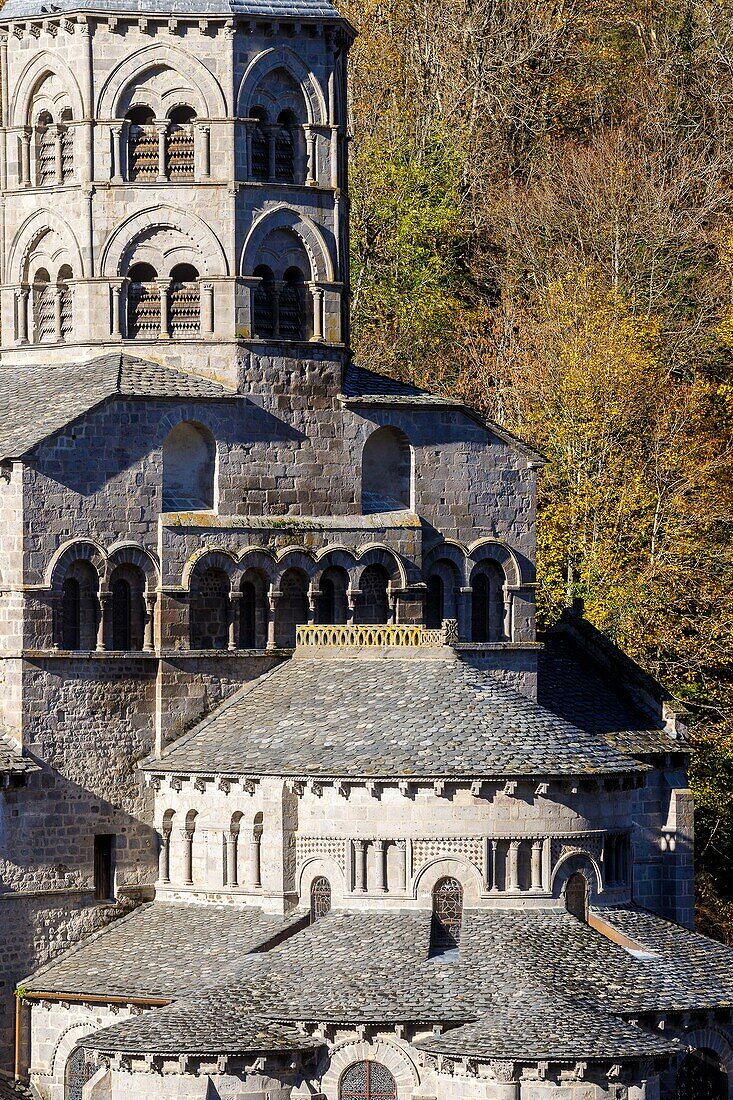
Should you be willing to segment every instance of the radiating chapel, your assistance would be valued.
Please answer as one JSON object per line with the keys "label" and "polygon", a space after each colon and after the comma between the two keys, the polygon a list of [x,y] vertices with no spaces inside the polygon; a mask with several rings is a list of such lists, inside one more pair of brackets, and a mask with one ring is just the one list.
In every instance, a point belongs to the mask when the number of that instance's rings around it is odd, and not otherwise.
{"label": "radiating chapel", "polygon": [[535,633],[535,496],[542,455],[469,408],[380,376],[349,356],[346,58],[355,32],[326,0],[5,0],[0,26],[0,1096],[68,1100],[726,1100],[733,1095],[733,952],[693,931],[693,831],[684,715],[662,689],[588,624],[577,604],[542,638]]}

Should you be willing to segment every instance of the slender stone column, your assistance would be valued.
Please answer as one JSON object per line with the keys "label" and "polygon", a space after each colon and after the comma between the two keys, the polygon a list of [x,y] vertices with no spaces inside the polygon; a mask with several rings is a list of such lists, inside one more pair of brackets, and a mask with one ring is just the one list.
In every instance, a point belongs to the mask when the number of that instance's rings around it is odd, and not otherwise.
{"label": "slender stone column", "polygon": [[166,163],[166,149],[165,147],[168,124],[167,120],[156,120],[155,124],[158,141],[158,174],[157,178],[159,182],[167,182]]}
{"label": "slender stone column", "polygon": [[366,891],[366,841],[359,839],[353,841],[354,851],[354,891],[362,893]]}
{"label": "slender stone column", "polygon": [[109,618],[110,602],[111,593],[106,591],[99,594],[99,618],[97,628],[96,651],[105,651],[107,648],[106,642],[107,630],[107,623]]}
{"label": "slender stone column", "polygon": [[32,130],[26,128],[21,135],[21,153],[20,180],[21,186],[31,186],[31,158],[30,154]]}
{"label": "slender stone column", "polygon": [[313,334],[311,338],[314,342],[319,342],[323,340],[323,313],[324,293],[323,289],[312,284],[310,288],[313,302]]}
{"label": "slender stone column", "polygon": [[54,338],[56,342],[60,342],[62,337],[62,293],[60,287],[55,287],[53,292],[54,298]]}
{"label": "slender stone column", "polygon": [[54,125],[53,128],[55,161],[55,170],[56,182],[59,186],[63,181],[62,146],[61,129],[58,125]]}
{"label": "slender stone column", "polygon": [[120,337],[120,324],[121,316],[120,312],[121,292],[121,284],[117,283],[113,283],[111,287],[112,302],[111,307],[111,337]]}
{"label": "slender stone column", "polygon": [[203,337],[211,335],[214,330],[214,290],[213,283],[200,283],[200,332]]}
{"label": "slender stone column", "polygon": [[306,184],[310,186],[316,186],[318,177],[317,154],[317,135],[312,129],[307,128],[306,132],[307,152],[307,167]]}
{"label": "slender stone column", "polygon": [[168,326],[168,293],[169,283],[167,279],[156,279],[158,287],[160,303],[160,326],[159,339],[169,339]]}
{"label": "slender stone column", "polygon": [[249,850],[249,861],[248,865],[249,877],[249,887],[256,889],[261,888],[261,838],[255,834],[250,841]]}
{"label": "slender stone column", "polygon": [[30,288],[20,288],[16,293],[18,325],[18,343],[25,344],[29,342],[28,309],[29,302]]}
{"label": "slender stone column", "polygon": [[281,592],[271,589],[268,594],[267,613],[267,640],[266,649],[275,649],[276,638],[275,634],[277,605]]}
{"label": "slender stone column", "polygon": [[114,184],[120,184],[123,182],[122,177],[122,152],[121,141],[123,130],[123,126],[113,126],[111,129],[111,170],[110,181]]}
{"label": "slender stone column", "polygon": [[171,831],[164,831],[161,836],[160,841],[159,864],[159,877],[161,882],[166,884],[170,882],[170,845]]}
{"label": "slender stone column", "polygon": [[387,888],[386,875],[386,858],[385,841],[382,839],[375,839],[373,843],[375,855],[375,892],[385,893]]}
{"label": "slender stone column", "polygon": [[208,125],[199,127],[201,151],[201,174],[204,179],[208,179],[211,174],[211,159],[210,128]]}
{"label": "slender stone column", "polygon": [[532,842],[531,863],[531,889],[534,891],[541,891],[543,887],[542,876],[542,864],[543,844],[543,840],[535,840]]}
{"label": "slender stone column", "polygon": [[519,847],[519,840],[511,840],[509,844],[509,849],[507,859],[507,889],[511,891],[517,891],[519,887],[518,867]]}
{"label": "slender stone column", "polygon": [[494,892],[498,891],[497,872],[497,860],[498,844],[497,840],[492,839],[490,843],[491,848],[490,855],[490,877],[491,875],[490,890]]}
{"label": "slender stone column", "polygon": [[229,597],[228,620],[228,651],[235,651],[238,647],[241,592],[232,592]]}
{"label": "slender stone column", "polygon": [[182,833],[184,844],[184,863],[183,874],[184,884],[189,885],[193,885],[193,848],[194,832],[184,829]]}
{"label": "slender stone column", "polygon": [[396,870],[396,879],[395,888],[397,892],[404,892],[406,889],[406,863],[407,845],[405,840],[396,840],[396,847],[398,856]]}
{"label": "slender stone column", "polygon": [[155,647],[155,608],[158,596],[154,593],[145,593],[145,599],[146,615],[144,631],[144,637],[143,652],[153,652]]}
{"label": "slender stone column", "polygon": [[226,885],[229,887],[238,887],[238,833],[230,830],[226,837],[227,865],[227,877]]}

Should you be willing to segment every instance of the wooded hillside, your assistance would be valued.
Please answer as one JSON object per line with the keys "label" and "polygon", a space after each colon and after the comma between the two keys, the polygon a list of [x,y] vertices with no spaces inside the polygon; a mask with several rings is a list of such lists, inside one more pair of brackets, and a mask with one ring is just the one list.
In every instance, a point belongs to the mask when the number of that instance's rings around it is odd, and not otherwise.
{"label": "wooded hillside", "polygon": [[541,481],[540,622],[552,622],[570,594],[585,597],[588,618],[662,680],[690,708],[697,751],[692,775],[698,804],[699,907],[702,927],[733,943],[733,264],[733,5],[727,0],[682,3],[659,0],[345,0],[341,7],[360,32],[352,53],[352,221],[354,337],[358,362],[464,399],[538,446],[551,461]]}

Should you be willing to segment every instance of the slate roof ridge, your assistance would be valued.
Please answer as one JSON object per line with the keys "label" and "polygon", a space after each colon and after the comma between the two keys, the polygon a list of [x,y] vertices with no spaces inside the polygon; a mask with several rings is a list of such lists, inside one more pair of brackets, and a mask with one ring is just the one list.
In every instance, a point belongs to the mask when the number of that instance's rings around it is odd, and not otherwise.
{"label": "slate roof ridge", "polygon": [[9,0],[0,14],[0,22],[18,19],[49,18],[55,15],[80,13],[104,16],[129,13],[136,15],[142,13],[161,17],[182,16],[224,18],[240,15],[244,18],[253,16],[336,22],[343,24],[355,34],[351,25],[329,0],[166,0],[87,0]]}
{"label": "slate roof ridge", "polygon": [[151,901],[136,905],[127,912],[113,918],[100,928],[86,935],[66,950],[55,956],[21,980],[17,982],[16,988],[26,988],[35,992],[34,986],[38,986],[37,978],[47,973],[60,963],[68,960],[87,948],[111,929],[112,925],[118,928],[126,923],[140,912],[151,908],[155,903]]}

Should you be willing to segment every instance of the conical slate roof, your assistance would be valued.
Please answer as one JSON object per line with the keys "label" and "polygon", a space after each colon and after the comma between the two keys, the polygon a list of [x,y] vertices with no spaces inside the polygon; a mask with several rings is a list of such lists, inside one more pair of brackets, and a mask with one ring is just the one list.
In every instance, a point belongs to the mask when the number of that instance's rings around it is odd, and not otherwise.
{"label": "conical slate roof", "polygon": [[333,656],[294,657],[234,695],[231,700],[178,741],[160,759],[150,760],[144,767],[153,772],[240,774],[384,779],[444,777],[538,777],[598,775],[637,771],[642,767],[595,734],[587,732],[508,687],[449,651],[438,657],[371,656],[368,651],[349,656],[336,649]]}

